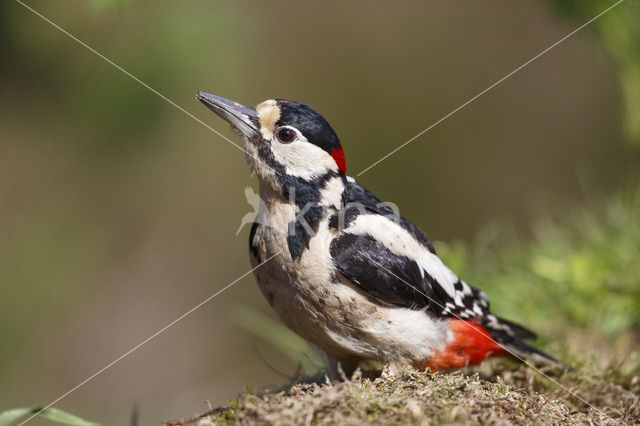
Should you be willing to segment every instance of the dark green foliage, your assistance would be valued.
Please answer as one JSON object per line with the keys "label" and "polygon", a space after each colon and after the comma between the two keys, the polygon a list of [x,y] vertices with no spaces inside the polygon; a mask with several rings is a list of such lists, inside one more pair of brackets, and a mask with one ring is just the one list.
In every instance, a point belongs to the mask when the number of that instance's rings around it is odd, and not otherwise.
{"label": "dark green foliage", "polygon": [[[619,84],[623,101],[623,128],[628,140],[636,146],[640,146],[640,26],[637,19],[640,15],[640,0],[625,0],[590,25],[598,34],[605,49],[617,63]],[[550,0],[551,3],[561,15],[572,18],[578,23],[585,23],[617,2],[613,0]]]}
{"label": "dark green foliage", "polygon": [[447,245],[440,243],[437,247],[444,260],[470,283],[485,291],[493,303],[492,310],[497,314],[511,319],[562,333],[567,326],[583,328],[591,333],[612,337],[637,329],[640,324],[640,224],[640,188],[610,198],[599,207],[590,206],[569,213],[561,219],[542,222],[537,226],[534,241],[530,243],[520,243],[513,237],[510,242],[499,241],[497,228],[489,226],[470,248],[460,244]]}

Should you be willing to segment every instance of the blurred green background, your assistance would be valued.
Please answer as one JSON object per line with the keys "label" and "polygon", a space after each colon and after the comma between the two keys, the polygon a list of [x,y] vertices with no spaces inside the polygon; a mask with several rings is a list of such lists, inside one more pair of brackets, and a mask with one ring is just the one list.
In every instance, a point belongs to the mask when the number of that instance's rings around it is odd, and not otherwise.
{"label": "blurred green background", "polygon": [[[46,404],[249,269],[247,246],[249,226],[234,236],[242,217],[252,209],[245,202],[244,187],[254,184],[241,152],[12,0],[0,3],[0,408]],[[640,136],[640,31],[633,21],[640,11],[637,1],[629,0],[359,178],[382,199],[399,204],[401,213],[423,228],[464,278],[488,290],[497,312],[544,332],[565,323],[584,328],[594,323],[589,306],[609,283],[621,255],[630,268],[611,293],[619,295],[606,309],[631,313],[606,323],[600,333],[617,333],[637,327],[638,273],[638,176]],[[26,3],[233,140],[233,132],[193,98],[200,89],[251,105],[278,96],[310,103],[328,119],[343,142],[351,176],[362,170],[613,3],[602,1],[486,1],[434,2],[326,1],[318,3],[238,1],[94,0],[30,1]],[[225,402],[243,388],[285,383],[272,367],[292,375],[297,363],[245,329],[252,326],[237,319],[239,311],[274,318],[250,276],[56,405],[102,424],[125,424],[137,400],[144,425],[205,411],[207,398],[214,406]],[[490,256],[501,238],[519,246],[504,263]],[[551,293],[540,292],[518,272],[523,259]],[[571,289],[586,282],[585,297],[573,298]],[[569,223],[574,229],[559,231],[550,221]],[[611,244],[625,253],[611,252],[608,231],[617,237]],[[620,191],[634,194],[604,204]],[[542,242],[543,249],[533,256],[530,246]],[[575,205],[585,205],[588,213],[576,214]],[[570,308],[556,301],[571,298]]]}

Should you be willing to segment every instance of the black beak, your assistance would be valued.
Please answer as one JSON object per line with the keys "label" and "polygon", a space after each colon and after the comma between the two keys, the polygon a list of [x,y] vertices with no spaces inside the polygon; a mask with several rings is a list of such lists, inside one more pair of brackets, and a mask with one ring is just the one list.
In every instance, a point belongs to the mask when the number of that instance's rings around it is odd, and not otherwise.
{"label": "black beak", "polygon": [[198,92],[195,97],[210,109],[245,135],[250,138],[254,138],[260,135],[259,122],[256,111],[231,100],[204,92]]}

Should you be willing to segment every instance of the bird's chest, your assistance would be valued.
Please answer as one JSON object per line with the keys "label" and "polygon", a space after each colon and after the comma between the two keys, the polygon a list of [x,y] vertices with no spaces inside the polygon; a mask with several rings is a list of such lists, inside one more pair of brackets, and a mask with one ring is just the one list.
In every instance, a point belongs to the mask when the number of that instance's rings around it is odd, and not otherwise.
{"label": "bird's chest", "polygon": [[299,208],[289,205],[279,205],[259,214],[255,231],[250,242],[252,248],[251,255],[254,266],[260,265],[255,271],[258,284],[266,299],[284,323],[299,334],[321,346],[333,346],[331,333],[340,331],[332,328],[350,327],[358,323],[360,314],[358,300],[361,296],[356,291],[340,282],[329,252],[329,246],[333,236],[326,217],[312,227],[313,233],[304,244],[304,249],[298,258],[290,249],[292,237],[289,224],[296,216]]}
{"label": "bird's chest", "polygon": [[268,301],[279,314],[295,310],[300,305],[314,302],[330,289],[333,283],[335,269],[328,254],[331,237],[327,219],[322,219],[317,223],[309,225],[309,232],[305,230],[303,235],[291,225],[295,220],[299,210],[297,206],[289,204],[279,204],[266,208],[260,212],[256,220],[258,224],[251,242],[253,263],[258,264],[264,262],[256,271],[259,285]]}

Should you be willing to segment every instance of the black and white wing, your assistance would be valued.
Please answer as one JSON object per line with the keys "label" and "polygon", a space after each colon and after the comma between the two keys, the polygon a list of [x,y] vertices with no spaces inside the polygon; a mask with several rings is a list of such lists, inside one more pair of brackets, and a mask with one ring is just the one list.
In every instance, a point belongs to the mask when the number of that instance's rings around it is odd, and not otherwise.
{"label": "black and white wing", "polygon": [[348,178],[348,184],[344,195],[345,209],[332,218],[330,225],[340,231],[330,245],[330,253],[338,271],[352,283],[383,304],[419,309],[426,309],[437,317],[447,317],[474,321],[501,335],[525,339],[536,338],[535,334],[519,326],[497,318],[490,313],[488,300],[485,294],[462,281],[443,263],[422,231],[414,225],[396,213],[352,178]]}

